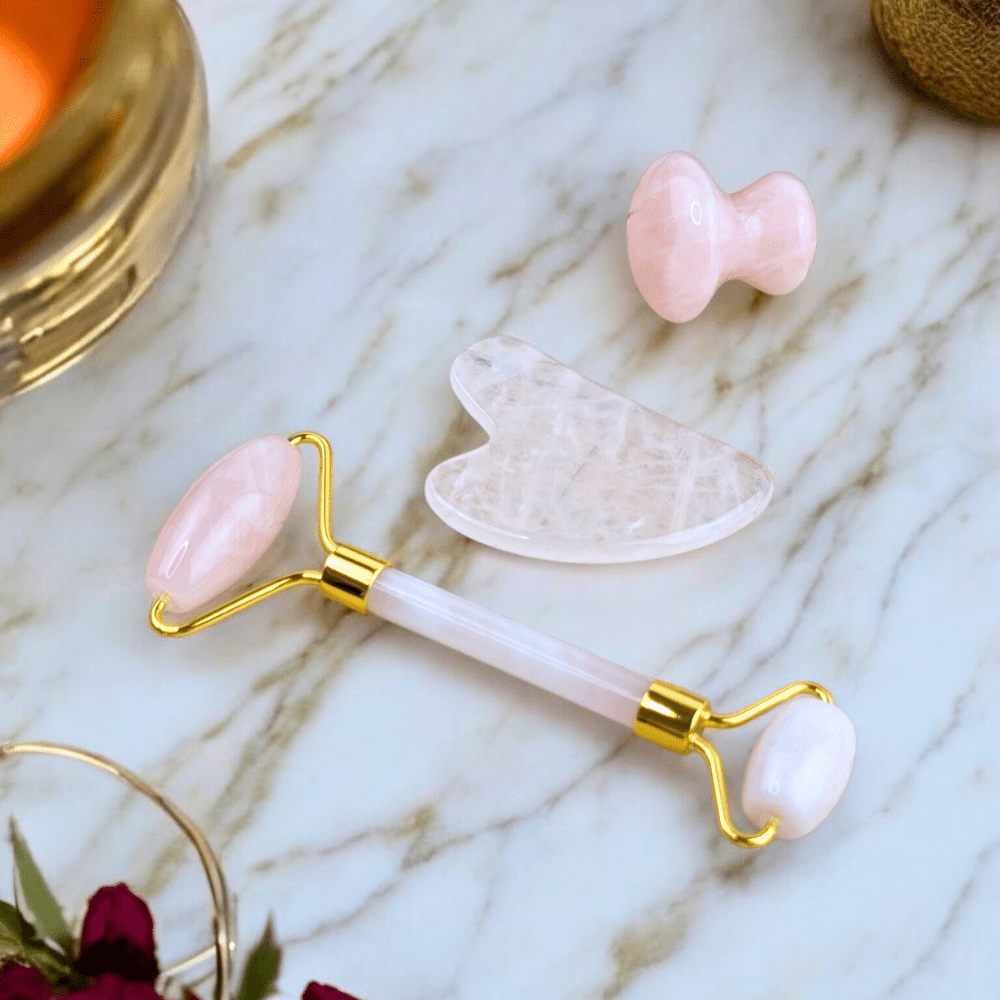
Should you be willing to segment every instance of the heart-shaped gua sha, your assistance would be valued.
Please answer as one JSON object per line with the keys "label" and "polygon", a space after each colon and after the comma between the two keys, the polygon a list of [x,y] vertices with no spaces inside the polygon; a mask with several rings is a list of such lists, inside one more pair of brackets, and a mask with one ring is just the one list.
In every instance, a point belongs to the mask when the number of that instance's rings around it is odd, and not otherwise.
{"label": "heart-shaped gua sha", "polygon": [[505,551],[536,558],[573,563],[619,563],[652,559],[692,550],[718,541],[749,523],[765,509],[774,490],[771,476],[761,463],[738,450],[647,409],[586,378],[524,342],[500,335],[475,344],[457,358],[451,370],[451,383],[462,404],[491,437],[487,445],[439,464],[426,479],[425,492],[429,505],[446,524],[467,537]]}

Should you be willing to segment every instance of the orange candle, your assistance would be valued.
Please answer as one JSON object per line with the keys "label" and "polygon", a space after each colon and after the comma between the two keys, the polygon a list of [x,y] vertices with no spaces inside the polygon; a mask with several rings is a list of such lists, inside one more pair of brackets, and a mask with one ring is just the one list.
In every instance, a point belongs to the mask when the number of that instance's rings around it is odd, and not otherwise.
{"label": "orange candle", "polygon": [[15,36],[0,26],[0,164],[12,158],[40,129],[51,116],[57,102],[58,94],[55,82],[47,72],[39,57]]}
{"label": "orange candle", "polygon": [[10,160],[28,144],[55,114],[77,75],[85,66],[90,49],[101,23],[101,14],[111,0],[0,0],[0,166]]}

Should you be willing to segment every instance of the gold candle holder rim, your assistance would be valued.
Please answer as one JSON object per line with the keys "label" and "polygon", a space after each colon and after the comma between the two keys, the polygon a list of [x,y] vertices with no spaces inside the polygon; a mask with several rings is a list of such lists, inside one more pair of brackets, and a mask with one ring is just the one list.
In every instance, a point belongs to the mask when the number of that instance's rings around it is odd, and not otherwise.
{"label": "gold candle holder rim", "polygon": [[164,268],[187,227],[205,175],[208,127],[205,82],[196,39],[178,0],[107,0],[106,20],[92,45],[91,61],[76,80],[63,106],[28,146],[0,171],[0,403],[48,380],[84,356],[140,298]]}

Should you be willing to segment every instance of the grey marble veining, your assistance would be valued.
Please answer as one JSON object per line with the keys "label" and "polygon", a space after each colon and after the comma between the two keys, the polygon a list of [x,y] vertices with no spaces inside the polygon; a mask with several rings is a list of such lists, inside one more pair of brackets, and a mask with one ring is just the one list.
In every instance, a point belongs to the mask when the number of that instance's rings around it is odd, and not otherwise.
{"label": "grey marble veining", "polygon": [[[683,988],[714,996],[919,999],[994,996],[1000,902],[1000,530],[995,511],[1000,486],[998,133],[961,123],[900,90],[874,50],[865,4],[472,0],[193,0],[188,6],[206,57],[213,116],[213,162],[198,218],[164,280],[104,345],[72,372],[0,411],[0,709],[4,734],[64,740],[107,752],[159,782],[207,828],[238,894],[243,939],[256,935],[270,910],[288,947],[281,989],[294,997],[310,977],[335,982],[368,1000],[657,999]],[[828,684],[858,727],[858,766],[841,806],[811,837],[748,856],[718,836],[700,762],[669,757],[605,723],[370,619],[351,618],[308,594],[291,594],[213,632],[170,643],[149,632],[141,572],[161,523],[191,481],[218,456],[250,436],[312,428],[328,434],[338,451],[338,534],[410,571],[608,658],[698,689],[726,709],[802,676]],[[642,404],[761,458],[775,476],[775,498],[761,519],[715,547],[625,568],[544,565],[489,551],[450,532],[425,507],[422,482],[434,465],[483,441],[447,385],[450,363],[467,345],[501,332],[523,339]],[[687,148],[731,191],[776,168],[794,172],[809,186],[820,219],[817,261],[802,288],[779,300],[727,285],[698,320],[679,328],[662,323],[643,304],[629,277],[623,234],[631,190],[656,155]],[[80,899],[94,880],[125,876],[151,891],[169,956],[198,941],[203,899],[194,867],[152,816],[99,783],[26,762],[0,777],[4,809],[16,812],[56,882]],[[310,490],[305,488],[284,532],[253,578],[318,563]],[[735,770],[753,737],[734,734],[723,745]]]}

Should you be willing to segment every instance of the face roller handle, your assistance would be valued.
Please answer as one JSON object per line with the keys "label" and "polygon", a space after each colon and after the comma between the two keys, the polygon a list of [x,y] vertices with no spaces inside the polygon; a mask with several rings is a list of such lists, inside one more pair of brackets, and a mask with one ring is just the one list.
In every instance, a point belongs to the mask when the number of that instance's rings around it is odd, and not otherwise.
{"label": "face roller handle", "polygon": [[[697,751],[708,763],[720,828],[731,841],[745,847],[761,847],[776,837],[802,836],[821,821],[838,800],[851,770],[843,761],[848,742],[853,762],[853,728],[821,686],[800,681],[735,714],[716,715],[707,700],[662,681],[656,681],[506,618],[390,567],[384,559],[337,541],[332,533],[333,452],[326,438],[307,431],[286,440],[274,435],[248,442],[217,463],[189,490],[161,532],[147,567],[146,584],[153,599],[150,624],[164,636],[188,635],[213,625],[283,591],[303,585],[313,586],[352,611],[374,614],[625,725],[651,741],[681,754]],[[301,459],[296,448],[307,443],[318,449],[320,464],[317,528],[327,558],[322,570],[298,572],[273,580],[186,622],[170,623],[162,615],[168,609],[191,611],[230,587],[257,560],[276,535],[290,509],[301,478]],[[747,835],[732,823],[722,762],[703,730],[739,726],[802,694],[814,696],[807,701],[841,716],[850,730],[850,740],[828,720],[818,749],[808,727],[796,725],[778,742],[768,736],[786,715],[778,717],[755,748],[750,764],[760,757],[753,784],[744,786],[744,808],[761,829]],[[816,796],[801,796],[803,767],[815,771],[816,759],[839,754]],[[783,789],[800,791],[797,799]]]}

